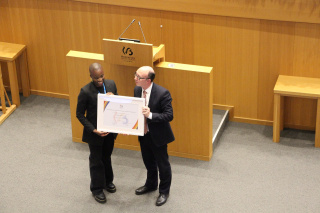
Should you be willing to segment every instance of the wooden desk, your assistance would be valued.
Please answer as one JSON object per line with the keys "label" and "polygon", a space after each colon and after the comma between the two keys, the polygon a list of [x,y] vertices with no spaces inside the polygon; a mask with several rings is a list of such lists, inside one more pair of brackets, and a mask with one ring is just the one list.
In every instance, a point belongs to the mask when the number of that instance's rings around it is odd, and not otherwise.
{"label": "wooden desk", "polygon": [[18,44],[14,44],[10,43],[0,42],[0,61],[6,62],[8,67],[8,71],[10,84],[10,87],[12,99],[12,103],[16,105],[18,107],[20,104],[19,88],[17,74],[16,64],[16,60],[20,60],[20,66],[21,82],[22,86],[23,96],[27,96],[26,97],[30,95],[30,89],[28,69],[27,65],[26,50],[26,45]]}
{"label": "wooden desk", "polygon": [[299,77],[293,76],[289,76],[279,75],[279,76],[274,88],[274,110],[273,133],[273,142],[279,142],[280,136],[280,130],[283,129],[283,96],[289,96],[296,97],[317,99],[317,108],[315,138],[315,147],[320,147],[320,79],[316,78]]}

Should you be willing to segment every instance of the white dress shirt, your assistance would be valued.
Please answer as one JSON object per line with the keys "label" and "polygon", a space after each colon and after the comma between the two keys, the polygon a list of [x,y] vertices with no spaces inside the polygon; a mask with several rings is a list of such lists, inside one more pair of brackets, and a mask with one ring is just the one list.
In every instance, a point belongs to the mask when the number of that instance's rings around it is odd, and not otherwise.
{"label": "white dress shirt", "polygon": [[[150,97],[153,84],[153,83],[149,86],[150,87],[145,90],[147,93],[146,94],[146,106],[148,106]],[[152,119],[152,114],[151,111],[148,117],[148,119]],[[142,89],[141,97],[144,98],[143,96],[143,92],[144,90]]]}

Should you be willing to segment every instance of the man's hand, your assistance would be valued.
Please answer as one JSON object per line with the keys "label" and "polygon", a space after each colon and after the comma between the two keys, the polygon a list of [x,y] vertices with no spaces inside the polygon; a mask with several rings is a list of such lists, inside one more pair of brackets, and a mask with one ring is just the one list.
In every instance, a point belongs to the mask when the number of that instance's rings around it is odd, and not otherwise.
{"label": "man's hand", "polygon": [[94,128],[93,132],[101,137],[104,137],[108,135],[110,133],[108,132],[99,131],[95,129]]}
{"label": "man's hand", "polygon": [[107,92],[109,93],[106,93],[106,95],[110,96],[111,95],[115,95],[111,92]]}
{"label": "man's hand", "polygon": [[150,112],[150,108],[146,106],[143,106],[142,109],[142,113],[147,119],[149,116]]}

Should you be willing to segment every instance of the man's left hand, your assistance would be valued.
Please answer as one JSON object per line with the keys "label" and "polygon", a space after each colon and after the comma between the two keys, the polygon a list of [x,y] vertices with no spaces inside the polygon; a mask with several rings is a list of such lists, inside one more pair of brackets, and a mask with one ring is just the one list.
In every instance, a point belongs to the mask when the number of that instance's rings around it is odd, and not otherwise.
{"label": "man's left hand", "polygon": [[150,112],[150,108],[146,106],[143,106],[142,109],[142,113],[147,119],[149,116]]}

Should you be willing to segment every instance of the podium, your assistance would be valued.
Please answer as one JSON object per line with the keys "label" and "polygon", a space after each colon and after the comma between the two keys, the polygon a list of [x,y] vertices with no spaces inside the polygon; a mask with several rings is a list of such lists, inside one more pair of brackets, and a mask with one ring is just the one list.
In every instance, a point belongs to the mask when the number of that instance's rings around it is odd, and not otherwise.
{"label": "podium", "polygon": [[103,39],[103,49],[105,54],[105,58],[104,60],[106,64],[111,64],[129,66],[135,67],[148,66],[153,66],[153,63],[159,60],[164,60],[164,45],[160,45],[159,47],[153,47],[152,44],[140,43],[125,41],[107,39]]}
{"label": "podium", "polygon": [[[91,63],[96,62],[102,64],[105,74],[105,78],[114,80],[117,86],[119,95],[128,96],[133,96],[133,90],[135,86],[134,75],[137,69],[141,66],[152,66],[156,73],[155,83],[167,88],[171,92],[174,120],[170,123],[176,140],[168,145],[168,151],[169,155],[202,160],[210,160],[212,156],[212,134],[213,74],[212,67],[183,64],[165,61],[165,46],[161,45],[157,47],[150,45],[152,44],[137,43],[107,39],[103,39],[102,46],[103,54],[82,52],[70,50],[67,55],[67,65],[69,94],[72,129],[72,139],[76,142],[81,142],[83,126],[79,122],[76,117],[76,112],[77,98],[81,88],[91,80],[89,74],[88,68]],[[118,135],[116,142],[114,147],[133,150],[140,150],[137,136],[132,136]]]}

